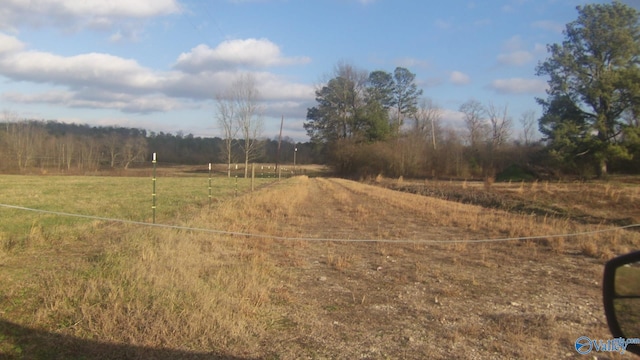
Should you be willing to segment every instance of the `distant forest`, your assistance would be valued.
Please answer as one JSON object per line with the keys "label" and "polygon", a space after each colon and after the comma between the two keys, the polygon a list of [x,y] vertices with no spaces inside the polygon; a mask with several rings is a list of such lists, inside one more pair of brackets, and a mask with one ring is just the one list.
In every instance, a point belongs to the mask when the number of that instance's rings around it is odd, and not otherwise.
{"label": "distant forest", "polygon": [[[128,169],[134,167],[150,166],[152,154],[156,151],[159,165],[205,165],[209,163],[225,163],[226,159],[222,151],[224,146],[222,138],[208,138],[196,137],[192,135],[148,132],[142,129],[119,127],[105,127],[62,123],[54,121],[21,120],[23,121],[0,122],[0,171],[7,173],[16,173],[39,169],[51,172],[87,173],[99,170],[118,169]],[[283,138],[280,148],[280,158],[278,162],[278,140],[260,139],[260,150],[252,161],[258,163],[293,163],[295,148],[297,164],[322,163],[322,158],[313,154],[311,143],[295,143],[291,138]],[[242,140],[236,140],[234,144],[233,158],[239,162],[244,159],[241,149]]]}
{"label": "distant forest", "polygon": [[[218,137],[206,138],[183,134],[157,133],[135,128],[70,124],[53,121],[22,120],[18,121],[0,122],[0,173],[27,173],[36,172],[86,174],[91,172],[146,167],[151,165],[152,153],[156,152],[160,166],[186,165],[205,165],[209,163],[226,163],[224,140]],[[420,178],[484,179],[482,162],[489,155],[496,173],[495,180],[530,180],[538,178],[560,178],[566,176],[590,177],[594,175],[588,166],[576,169],[564,167],[552,160],[551,149],[542,142],[523,143],[517,140],[509,143],[499,150],[490,154],[486,150],[471,147],[453,133],[449,133],[437,150],[426,151],[420,146],[416,152],[406,151],[413,145],[411,135],[396,140],[395,144],[387,143],[356,147],[352,144],[346,143],[340,147],[343,161],[358,165],[350,172],[334,167],[331,154],[325,145],[312,142],[297,142],[285,137],[281,142],[278,160],[278,139],[261,139],[259,149],[252,163],[289,164],[294,163],[294,151],[296,164],[325,164],[331,166],[338,175],[356,178],[375,176],[379,173],[386,176],[391,174],[375,171],[378,162],[398,157],[404,164],[406,172],[392,175]],[[640,169],[637,158],[612,163],[612,170],[618,173],[638,173]],[[233,141],[233,163],[243,163],[242,139]]]}

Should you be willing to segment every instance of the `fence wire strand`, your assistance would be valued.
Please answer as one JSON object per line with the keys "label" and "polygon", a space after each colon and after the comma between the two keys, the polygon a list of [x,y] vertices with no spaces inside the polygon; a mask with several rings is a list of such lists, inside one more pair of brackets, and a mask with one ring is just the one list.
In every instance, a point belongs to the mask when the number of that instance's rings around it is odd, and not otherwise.
{"label": "fence wire strand", "polygon": [[272,235],[202,228],[191,227],[187,226],[153,223],[80,214],[76,214],[50,210],[38,209],[6,204],[0,204],[0,207],[17,210],[28,211],[51,215],[80,218],[142,226],[197,232],[225,235],[287,241],[328,242],[359,243],[395,243],[432,244],[445,244],[464,243],[468,244],[481,243],[492,243],[513,241],[536,240],[558,238],[574,237],[592,235],[603,233],[640,227],[640,224],[635,224],[604,229],[572,233],[530,236],[524,237],[493,238],[485,239],[472,239],[468,240],[460,239],[445,240],[411,239],[351,239],[329,238],[289,237]]}

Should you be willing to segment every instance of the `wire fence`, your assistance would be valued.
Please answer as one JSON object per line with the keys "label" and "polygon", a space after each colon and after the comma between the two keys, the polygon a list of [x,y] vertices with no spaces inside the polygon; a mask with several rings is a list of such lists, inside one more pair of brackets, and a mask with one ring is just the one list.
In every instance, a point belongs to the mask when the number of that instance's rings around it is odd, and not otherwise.
{"label": "wire fence", "polygon": [[447,244],[464,243],[468,244],[483,243],[491,243],[515,241],[536,240],[585,236],[598,234],[640,227],[640,224],[635,224],[604,229],[580,232],[559,234],[541,235],[522,237],[493,238],[481,239],[463,239],[441,240],[419,239],[354,239],[332,238],[290,237],[255,233],[231,231],[216,229],[210,229],[176,225],[153,223],[89,215],[69,213],[57,211],[30,208],[26,207],[6,204],[0,204],[0,207],[17,210],[27,211],[58,216],[71,217],[102,221],[168,229],[207,233],[222,235],[247,237],[286,241],[327,242],[358,243],[389,243],[432,244]]}

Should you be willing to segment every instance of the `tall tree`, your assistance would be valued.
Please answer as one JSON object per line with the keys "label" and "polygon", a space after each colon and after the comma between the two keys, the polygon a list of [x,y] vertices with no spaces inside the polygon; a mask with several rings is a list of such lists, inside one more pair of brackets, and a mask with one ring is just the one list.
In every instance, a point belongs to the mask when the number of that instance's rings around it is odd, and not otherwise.
{"label": "tall tree", "polygon": [[395,104],[394,94],[395,86],[393,75],[380,69],[369,74],[366,92],[366,111],[364,115],[368,122],[367,137],[368,141],[374,141],[385,140],[390,133],[389,112]]}
{"label": "tall tree", "polygon": [[548,151],[556,167],[563,167],[575,171],[579,165],[589,161],[592,156],[590,152],[593,145],[593,133],[590,131],[591,127],[584,113],[568,95],[557,95],[545,101],[539,100],[543,108],[543,114],[539,121],[539,130],[543,137],[548,143]]}
{"label": "tall tree", "polygon": [[394,107],[396,102],[394,94],[395,88],[395,84],[393,76],[389,73],[381,70],[377,70],[370,73],[368,78],[367,99],[368,102],[378,102],[384,109],[388,110],[393,107]]}
{"label": "tall tree", "polygon": [[401,67],[397,67],[394,71],[394,81],[393,100],[392,104],[395,108],[396,112],[396,124],[394,126],[397,132],[402,126],[406,117],[411,117],[416,113],[417,109],[418,98],[422,95],[422,89],[418,89],[415,80],[415,74],[411,73],[408,69]]}
{"label": "tall tree", "polygon": [[[564,32],[565,39],[562,44],[548,45],[549,58],[537,66],[537,76],[549,76],[548,100],[537,99],[545,108],[540,125],[542,133],[547,135],[547,140],[552,141],[559,139],[572,142],[571,146],[565,146],[564,150],[571,149],[578,152],[564,157],[581,154],[589,154],[595,163],[598,175],[606,175],[608,162],[616,158],[629,157],[628,151],[621,140],[625,125],[622,115],[640,100],[640,36],[639,15],[636,10],[620,2],[616,1],[609,4],[594,4],[577,7],[578,19],[566,25]],[[551,113],[556,110],[568,110],[572,117],[568,119],[563,112]],[[563,136],[567,131],[576,132],[570,136]]]}
{"label": "tall tree", "polygon": [[366,120],[364,116],[366,102],[364,97],[367,78],[367,73],[345,63],[339,63],[334,72],[335,77],[331,79],[323,86],[315,92],[317,105],[307,110],[307,122],[303,125],[313,142],[331,143],[341,139],[354,139],[365,136],[366,130]]}

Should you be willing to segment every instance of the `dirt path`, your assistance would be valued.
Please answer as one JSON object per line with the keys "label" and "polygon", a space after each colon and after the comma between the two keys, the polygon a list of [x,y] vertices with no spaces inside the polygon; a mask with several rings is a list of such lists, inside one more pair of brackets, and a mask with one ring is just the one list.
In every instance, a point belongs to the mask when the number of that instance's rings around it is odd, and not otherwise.
{"label": "dirt path", "polygon": [[[268,247],[272,256],[289,276],[277,291],[287,299],[265,345],[276,358],[532,358],[580,357],[574,349],[575,339],[584,335],[594,338],[609,338],[600,300],[600,280],[603,261],[578,255],[570,245],[559,249],[533,242],[509,242],[490,244],[454,244],[319,242],[296,242],[276,241]],[[451,240],[500,237],[492,230],[512,221],[511,215],[497,211],[369,186],[344,180],[300,178],[293,186],[275,187],[265,199],[281,198],[282,202],[271,206],[273,216],[264,221],[278,221],[278,232],[289,236],[347,239],[382,239]]]}

